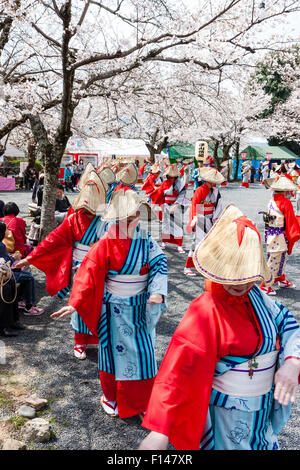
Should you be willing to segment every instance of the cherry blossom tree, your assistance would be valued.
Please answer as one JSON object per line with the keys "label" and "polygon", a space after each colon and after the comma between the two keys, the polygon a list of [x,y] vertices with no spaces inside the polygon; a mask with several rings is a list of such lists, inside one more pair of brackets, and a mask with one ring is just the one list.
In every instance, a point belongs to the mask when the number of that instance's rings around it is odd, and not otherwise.
{"label": "cherry blossom tree", "polygon": [[[91,107],[95,97],[115,101],[118,94],[127,93],[126,80],[139,69],[144,71],[142,84],[145,91],[150,90],[146,72],[149,64],[159,64],[167,67],[162,75],[172,77],[172,67],[191,67],[191,73],[199,70],[218,77],[219,88],[233,69],[253,66],[264,51],[281,48],[286,35],[272,37],[274,29],[282,20],[283,16],[300,10],[298,0],[279,0],[275,2],[266,2],[266,9],[261,9],[257,0],[229,0],[215,1],[199,0],[192,4],[186,0],[179,1],[165,0],[84,0],[0,0],[0,11],[3,17],[11,17],[9,32],[1,54],[2,98],[4,102],[0,115],[0,138],[27,122],[45,161],[45,183],[41,223],[43,236],[53,228],[55,197],[55,189],[61,160],[68,140],[72,134],[73,119],[79,123],[83,100],[89,102]],[[106,127],[106,116],[101,111],[104,127]]]}

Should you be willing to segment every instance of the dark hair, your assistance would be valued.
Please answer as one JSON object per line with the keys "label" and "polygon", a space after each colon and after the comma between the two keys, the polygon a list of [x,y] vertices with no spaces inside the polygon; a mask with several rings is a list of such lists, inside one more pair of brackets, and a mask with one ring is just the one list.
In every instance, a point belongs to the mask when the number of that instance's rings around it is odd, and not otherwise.
{"label": "dark hair", "polygon": [[2,239],[3,240],[5,236],[6,228],[7,228],[5,222],[1,221],[0,222],[0,240],[2,243]]}
{"label": "dark hair", "polygon": [[4,214],[7,215],[12,214],[16,216],[18,215],[20,211],[19,208],[16,203],[12,202],[9,202],[5,204],[4,209]]}
{"label": "dark hair", "polygon": [[63,190],[64,192],[64,186],[62,184],[58,183],[57,185],[57,189]]}

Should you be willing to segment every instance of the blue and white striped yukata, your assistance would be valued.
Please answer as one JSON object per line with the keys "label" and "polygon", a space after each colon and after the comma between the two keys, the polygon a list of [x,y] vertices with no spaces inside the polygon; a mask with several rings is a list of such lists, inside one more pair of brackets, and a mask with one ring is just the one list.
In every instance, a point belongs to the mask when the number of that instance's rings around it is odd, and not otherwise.
{"label": "blue and white striped yukata", "polygon": [[[83,257],[80,261],[74,259],[74,254],[75,250],[82,248],[83,251],[86,246],[86,254],[90,248],[90,245],[98,241],[104,234],[107,230],[110,224],[101,221],[101,216],[95,216],[90,225],[80,241],[74,244],[73,253],[73,267],[81,264]],[[76,311],[72,315],[70,324],[76,333],[93,335],[92,334],[87,327],[80,317]],[[69,285],[65,288],[58,292],[58,296],[63,299],[70,293],[72,286],[72,280]]]}
{"label": "blue and white striped yukata", "polygon": [[[119,272],[109,271],[105,285],[103,297],[103,304],[98,328],[99,344],[99,359],[98,366],[100,371],[115,374],[116,380],[140,380],[155,377],[157,370],[155,355],[155,327],[161,314],[166,308],[166,304],[150,305],[147,301],[150,295],[157,293],[167,296],[167,259],[159,246],[149,233],[137,226],[132,241],[125,263]],[[124,279],[129,283],[145,282],[140,293],[130,296],[130,288],[126,297],[126,285],[124,290]],[[143,276],[139,275],[141,268],[148,264],[150,270],[148,274]],[[120,296],[123,288],[124,295]]]}

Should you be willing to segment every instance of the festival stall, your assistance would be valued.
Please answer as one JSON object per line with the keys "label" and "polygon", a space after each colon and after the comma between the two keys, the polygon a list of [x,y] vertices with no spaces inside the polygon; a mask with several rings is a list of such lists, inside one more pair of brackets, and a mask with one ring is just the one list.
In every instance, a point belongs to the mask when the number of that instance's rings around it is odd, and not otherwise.
{"label": "festival stall", "polygon": [[[238,176],[238,178],[241,179],[241,166],[244,160],[250,160],[256,171],[262,161],[268,160],[270,164],[275,163],[279,163],[286,160],[295,161],[300,165],[300,156],[298,156],[286,147],[282,146],[256,145],[248,145],[240,154]],[[235,170],[236,162],[234,158],[233,165],[233,174],[235,174]]]}

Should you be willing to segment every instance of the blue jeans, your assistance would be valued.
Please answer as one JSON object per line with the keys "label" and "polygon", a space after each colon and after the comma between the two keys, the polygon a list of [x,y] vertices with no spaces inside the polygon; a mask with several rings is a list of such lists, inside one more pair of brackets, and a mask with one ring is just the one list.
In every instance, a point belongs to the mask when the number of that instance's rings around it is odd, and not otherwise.
{"label": "blue jeans", "polygon": [[20,298],[23,298],[26,304],[26,308],[30,308],[33,304],[34,307],[36,305],[35,290],[35,281],[33,276],[30,272],[26,271],[22,271],[16,272],[14,270],[14,275],[17,283],[20,283],[19,294],[20,292]]}

